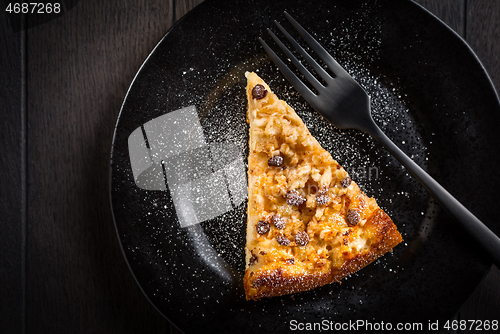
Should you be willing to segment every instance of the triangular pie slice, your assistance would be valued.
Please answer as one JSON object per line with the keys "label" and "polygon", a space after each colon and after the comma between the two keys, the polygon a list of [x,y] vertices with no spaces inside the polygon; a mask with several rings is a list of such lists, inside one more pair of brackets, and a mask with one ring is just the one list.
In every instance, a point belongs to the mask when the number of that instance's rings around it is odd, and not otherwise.
{"label": "triangular pie slice", "polygon": [[247,120],[250,125],[248,169],[248,212],[246,250],[246,269],[244,280],[246,298],[255,300],[265,297],[278,296],[308,290],[341,280],[371,263],[401,242],[402,238],[390,217],[381,209],[373,198],[367,197],[348,174],[316,140],[296,113],[287,103],[279,99],[262,79],[254,73],[247,73],[247,93],[248,103]]}

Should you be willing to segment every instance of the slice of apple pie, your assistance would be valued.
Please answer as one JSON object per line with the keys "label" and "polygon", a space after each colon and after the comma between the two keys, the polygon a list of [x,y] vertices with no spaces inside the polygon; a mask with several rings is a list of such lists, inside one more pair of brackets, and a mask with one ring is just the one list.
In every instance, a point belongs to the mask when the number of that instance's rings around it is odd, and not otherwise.
{"label": "slice of apple pie", "polygon": [[306,126],[290,106],[275,95],[261,78],[254,73],[247,73],[247,93],[248,103],[247,120],[250,125],[248,168],[248,213],[246,251],[246,269],[244,280],[246,298],[256,300],[260,298],[283,295],[308,290],[338,281],[366,266],[393,248],[403,240],[391,219],[377,204],[375,199],[367,197],[347,173],[317,141],[310,133]]}

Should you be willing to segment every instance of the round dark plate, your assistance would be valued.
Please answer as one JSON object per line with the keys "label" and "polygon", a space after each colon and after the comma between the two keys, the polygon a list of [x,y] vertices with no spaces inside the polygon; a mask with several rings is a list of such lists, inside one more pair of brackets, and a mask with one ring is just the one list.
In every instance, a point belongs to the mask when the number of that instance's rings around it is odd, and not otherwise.
{"label": "round dark plate", "polygon": [[[276,19],[286,25],[283,10],[287,11],[315,36],[348,72],[352,74],[371,96],[374,119],[393,141],[498,234],[500,230],[494,203],[500,178],[498,170],[500,141],[496,131],[500,121],[500,107],[497,95],[483,67],[465,42],[435,17],[411,1],[329,1],[207,0],[193,10],[169,31],[146,60],[130,87],[116,125],[111,162],[111,197],[115,223],[125,256],[139,285],[156,308],[184,332],[286,332],[312,322],[334,329],[350,321],[363,320],[372,324],[416,322],[426,327],[429,321],[440,320],[440,324],[453,317],[487,272],[491,264],[478,247],[391,155],[368,136],[358,131],[342,131],[333,127],[305,103],[267,57],[257,40],[259,36],[267,38],[266,30]],[[197,220],[202,222],[186,227],[186,218],[178,218],[174,196],[184,196],[172,175],[163,190],[137,186],[133,172],[143,163],[150,168],[156,158],[164,162],[151,171],[166,178],[178,162],[175,158],[153,157],[157,140],[150,138],[149,122],[189,106],[195,106],[187,120],[164,130],[185,142],[202,141],[194,155],[201,167],[210,169],[214,175],[236,161],[246,162],[248,130],[246,122],[245,71],[257,71],[279,97],[286,100],[304,120],[315,137],[352,176],[367,194],[374,197],[393,219],[405,240],[392,252],[338,284],[333,284],[307,292],[253,302],[245,301],[242,285],[246,220],[246,201],[236,200],[229,178],[213,179],[213,189],[231,189],[230,208],[215,217],[218,209]],[[128,150],[132,146],[151,153],[151,157],[132,161]],[[215,208],[227,197],[214,194],[205,199]],[[195,139],[186,141],[181,132],[197,130]],[[168,141],[163,152],[175,150],[176,142]],[[218,144],[227,148],[221,156],[213,153]],[[243,184],[240,180],[235,187],[241,190]],[[370,329],[361,325],[357,330]]]}

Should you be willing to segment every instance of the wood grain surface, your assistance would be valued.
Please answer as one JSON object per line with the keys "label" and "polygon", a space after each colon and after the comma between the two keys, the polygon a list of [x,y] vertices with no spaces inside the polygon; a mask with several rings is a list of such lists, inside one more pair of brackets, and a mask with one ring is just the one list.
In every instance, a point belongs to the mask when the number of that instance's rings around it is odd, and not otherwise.
{"label": "wood grain surface", "polygon": [[[137,285],[123,257],[113,224],[108,195],[109,159],[114,126],[122,101],[135,74],[150,51],[173,24],[202,1],[197,0],[105,1],[81,0],[74,8],[62,16],[42,25],[16,33],[11,31],[6,15],[0,15],[0,107],[2,119],[0,131],[0,211],[0,295],[2,299],[0,313],[0,333],[180,333],[149,302]],[[498,91],[500,84],[500,0],[417,0],[420,4],[440,18],[468,42],[484,65]],[[456,319],[500,319],[500,271],[494,267],[462,308]]]}
{"label": "wood grain surface", "polygon": [[26,333],[164,333],[169,331],[170,326],[146,299],[130,274],[120,249],[112,221],[108,195],[109,160],[113,129],[122,102],[129,85],[144,59],[174,21],[173,1],[131,1],[127,4],[111,1],[80,1],[76,7],[60,18],[27,31],[26,53],[28,70],[27,74],[28,178],[27,201],[29,206],[26,241]]}
{"label": "wood grain surface", "polygon": [[[469,0],[466,4],[465,39],[477,55],[488,73],[498,93],[500,88],[500,1],[494,0]],[[462,320],[477,319],[483,320],[492,319],[500,319],[500,271],[496,266],[492,266],[491,270],[482,283],[471,296],[468,301],[462,308],[459,315]],[[463,331],[469,333],[474,333],[474,331]]]}
{"label": "wood grain surface", "polygon": [[24,328],[24,268],[25,228],[26,224],[25,215],[25,188],[26,184],[25,157],[26,152],[25,131],[24,78],[24,55],[23,51],[24,43],[24,33],[14,34],[4,17],[0,15],[0,110],[1,114],[0,131],[0,262],[0,328],[12,333],[21,333]]}

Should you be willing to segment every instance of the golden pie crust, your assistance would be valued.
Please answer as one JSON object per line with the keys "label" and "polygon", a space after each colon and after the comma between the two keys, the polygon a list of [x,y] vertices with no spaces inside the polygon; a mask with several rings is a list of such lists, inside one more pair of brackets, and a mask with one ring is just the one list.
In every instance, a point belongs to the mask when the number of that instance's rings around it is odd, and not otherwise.
{"label": "golden pie crust", "polygon": [[287,103],[279,99],[262,79],[254,73],[246,73],[248,103],[247,120],[250,125],[248,169],[248,193],[246,255],[246,267],[244,282],[247,301],[305,291],[341,280],[369,264],[393,248],[403,240],[389,216],[351,180],[348,174],[316,140],[296,113]]}

